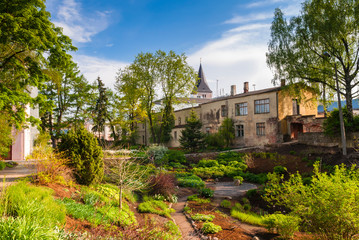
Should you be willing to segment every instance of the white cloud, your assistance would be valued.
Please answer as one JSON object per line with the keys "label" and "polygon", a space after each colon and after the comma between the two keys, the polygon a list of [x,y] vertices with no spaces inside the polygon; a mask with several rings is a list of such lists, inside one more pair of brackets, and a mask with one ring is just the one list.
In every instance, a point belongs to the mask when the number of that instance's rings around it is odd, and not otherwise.
{"label": "white cloud", "polygon": [[288,1],[286,0],[262,0],[264,1],[259,1],[253,2],[249,4],[246,5],[247,8],[254,8],[261,7],[273,4]]}
{"label": "white cloud", "polygon": [[102,79],[106,86],[113,89],[116,79],[115,81],[116,74],[120,68],[126,67],[129,63],[124,62],[105,59],[84,55],[80,55],[74,54],[74,61],[77,62],[81,72],[90,83],[94,82],[99,76]]}
{"label": "white cloud", "polygon": [[89,42],[93,36],[107,28],[109,24],[110,11],[102,11],[104,12],[97,11],[93,13],[88,13],[85,15],[81,13],[81,4],[73,0],[64,0],[62,4],[58,9],[55,20],[53,21],[55,25],[63,28],[64,34],[68,36],[72,39],[77,42]]}
{"label": "white cloud", "polygon": [[268,12],[266,13],[258,13],[252,14],[245,16],[236,16],[224,22],[227,24],[233,24],[246,23],[254,21],[264,20],[271,19],[273,16],[273,12]]}

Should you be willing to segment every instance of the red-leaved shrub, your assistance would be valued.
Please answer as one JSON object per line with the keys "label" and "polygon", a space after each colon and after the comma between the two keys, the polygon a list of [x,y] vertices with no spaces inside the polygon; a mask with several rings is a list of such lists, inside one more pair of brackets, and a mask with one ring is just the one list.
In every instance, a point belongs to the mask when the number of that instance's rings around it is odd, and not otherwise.
{"label": "red-leaved shrub", "polygon": [[150,185],[149,183],[150,189],[150,193],[153,194],[160,194],[164,196],[170,196],[175,193],[176,189],[177,183],[176,179],[173,174],[164,173],[160,173],[156,175],[155,175],[150,178]]}

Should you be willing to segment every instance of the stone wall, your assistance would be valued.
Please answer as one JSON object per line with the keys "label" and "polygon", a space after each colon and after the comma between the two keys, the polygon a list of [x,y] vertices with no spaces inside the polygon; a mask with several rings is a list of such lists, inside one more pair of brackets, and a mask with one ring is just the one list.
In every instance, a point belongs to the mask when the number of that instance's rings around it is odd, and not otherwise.
{"label": "stone wall", "polygon": [[[341,147],[341,137],[339,136],[335,137],[331,137],[327,136],[322,132],[307,132],[303,133],[299,133],[298,136],[298,142],[304,144],[316,146],[335,147],[335,146],[340,147]],[[353,140],[354,138],[359,139],[359,131],[354,133],[349,134],[346,136],[347,140],[347,147],[352,148],[353,148],[355,144]]]}

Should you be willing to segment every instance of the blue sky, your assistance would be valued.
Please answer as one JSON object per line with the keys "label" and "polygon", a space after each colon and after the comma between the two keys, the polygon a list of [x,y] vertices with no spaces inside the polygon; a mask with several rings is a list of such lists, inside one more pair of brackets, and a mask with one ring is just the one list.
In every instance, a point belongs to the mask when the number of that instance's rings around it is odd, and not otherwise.
{"label": "blue sky", "polygon": [[47,10],[51,13],[53,23],[63,28],[64,33],[73,39],[73,44],[79,49],[73,55],[85,77],[92,83],[99,75],[108,87],[113,87],[118,69],[130,64],[139,52],[154,52],[159,49],[166,51],[173,50],[178,54],[185,53],[188,57],[188,63],[197,70],[201,59],[205,75],[211,88],[216,96],[216,82],[219,81],[219,89],[224,89],[225,94],[230,92],[230,85],[237,85],[237,92],[243,92],[243,82],[248,81],[250,85],[250,90],[271,87],[272,74],[266,65],[265,59],[270,33],[270,26],[275,8],[280,7],[287,16],[298,15],[301,1],[297,0],[290,1],[280,0],[257,0],[253,1],[237,0],[110,0],[103,1],[86,0],[47,0]]}

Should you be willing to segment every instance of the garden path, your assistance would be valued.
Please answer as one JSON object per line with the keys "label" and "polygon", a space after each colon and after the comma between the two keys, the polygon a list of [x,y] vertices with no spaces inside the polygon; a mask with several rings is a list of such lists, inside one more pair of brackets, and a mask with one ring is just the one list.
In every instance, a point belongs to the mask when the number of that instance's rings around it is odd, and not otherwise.
{"label": "garden path", "polygon": [[5,186],[7,186],[15,182],[17,179],[27,177],[32,175],[37,172],[34,164],[33,162],[23,161],[16,161],[20,164],[12,168],[10,168],[6,167],[5,169],[0,171],[0,190]]}
{"label": "garden path", "polygon": [[173,205],[173,208],[177,211],[171,215],[179,227],[182,233],[182,239],[185,240],[200,240],[194,229],[183,213],[183,210],[186,203],[187,199],[188,196],[182,196],[184,197],[179,197],[177,203]]}

